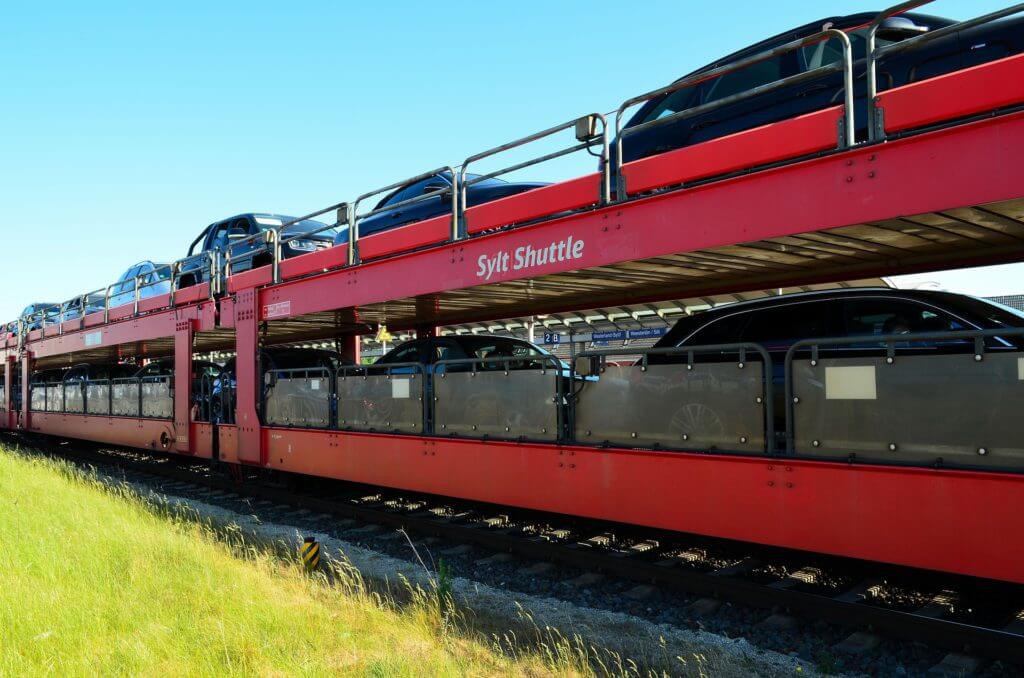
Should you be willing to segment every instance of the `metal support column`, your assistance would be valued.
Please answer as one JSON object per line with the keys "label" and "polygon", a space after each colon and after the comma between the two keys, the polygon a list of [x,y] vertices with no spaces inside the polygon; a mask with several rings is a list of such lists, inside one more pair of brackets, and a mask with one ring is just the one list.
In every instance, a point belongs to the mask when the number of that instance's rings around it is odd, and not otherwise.
{"label": "metal support column", "polygon": [[175,450],[181,453],[194,455],[195,451],[192,447],[192,433],[193,419],[191,410],[193,386],[192,356],[195,325],[195,320],[177,320],[174,341],[174,411],[175,433]]}
{"label": "metal support column", "polygon": [[259,315],[257,305],[257,293],[254,289],[238,292],[234,305],[236,338],[236,416],[238,451],[238,459],[249,464],[265,464],[263,452],[259,416],[257,410],[262,379],[257,367],[258,359],[258,331]]}
{"label": "metal support column", "polygon": [[21,381],[22,397],[19,428],[26,430],[30,430],[31,416],[31,391],[30,387],[31,381],[33,359],[30,351],[25,351],[22,355],[21,362],[22,366],[21,373],[22,380]]}

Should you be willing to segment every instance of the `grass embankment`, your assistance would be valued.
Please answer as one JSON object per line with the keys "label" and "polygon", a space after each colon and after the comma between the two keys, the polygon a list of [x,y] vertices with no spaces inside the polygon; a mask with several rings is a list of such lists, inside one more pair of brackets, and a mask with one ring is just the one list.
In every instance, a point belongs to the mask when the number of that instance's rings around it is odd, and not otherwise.
{"label": "grass embankment", "polygon": [[164,515],[125,489],[113,490],[63,464],[31,458],[0,448],[0,675],[78,674],[209,675],[354,674],[377,675],[450,675],[535,674],[588,672],[577,662],[533,652],[510,658],[483,640],[457,634],[441,623],[427,596],[420,604],[397,606],[353,586],[329,585],[253,546],[240,551],[197,523]]}

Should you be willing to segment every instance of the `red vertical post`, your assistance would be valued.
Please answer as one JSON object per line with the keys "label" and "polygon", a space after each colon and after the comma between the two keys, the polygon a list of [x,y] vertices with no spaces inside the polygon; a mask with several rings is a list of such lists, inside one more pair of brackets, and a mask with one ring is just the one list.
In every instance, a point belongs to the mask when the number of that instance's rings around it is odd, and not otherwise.
{"label": "red vertical post", "polygon": [[238,460],[252,464],[264,464],[261,430],[257,409],[257,402],[261,384],[261,376],[257,371],[259,314],[257,307],[257,298],[255,290],[244,290],[237,294],[234,305],[236,337],[236,415],[238,450]]}
{"label": "red vertical post", "polygon": [[14,380],[13,375],[16,363],[16,357],[10,356],[6,356],[4,364],[4,397],[2,405],[3,406],[4,416],[2,424],[4,428],[13,428],[16,418],[16,414],[12,409],[12,403],[14,402],[13,389]]}
{"label": "red vertical post", "polygon": [[347,335],[336,340],[336,344],[341,357],[357,365],[360,364],[361,352],[361,335]]}
{"label": "red vertical post", "polygon": [[192,409],[193,378],[192,355],[195,324],[193,320],[185,319],[176,322],[174,341],[174,357],[175,361],[174,388],[175,450],[181,453],[192,454],[196,451],[192,449]]}
{"label": "red vertical post", "polygon": [[30,353],[26,350],[22,356],[21,382],[22,396],[22,407],[20,419],[20,427],[24,430],[29,430],[30,426],[31,396],[31,391],[30,387],[33,361]]}

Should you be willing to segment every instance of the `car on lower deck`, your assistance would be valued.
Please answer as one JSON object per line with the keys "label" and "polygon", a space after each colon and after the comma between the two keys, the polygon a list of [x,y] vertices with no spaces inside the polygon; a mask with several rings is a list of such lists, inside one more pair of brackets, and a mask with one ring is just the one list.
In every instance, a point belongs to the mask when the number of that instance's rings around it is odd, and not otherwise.
{"label": "car on lower deck", "polygon": [[[793,294],[725,305],[682,318],[652,348],[666,349],[748,343],[762,346],[771,358],[774,422],[780,445],[785,422],[785,361],[787,353],[795,343],[809,339],[864,339],[841,344],[830,344],[826,341],[816,349],[820,359],[879,355],[886,344],[880,337],[906,335],[907,339],[893,344],[896,356],[925,355],[974,354],[974,339],[953,336],[921,339],[913,335],[952,333],[974,330],[1024,329],[1024,313],[987,300],[948,292],[912,290],[852,288],[848,289]],[[990,336],[984,342],[986,352],[1020,351],[1024,348],[1024,335]],[[639,378],[645,388],[658,390],[663,398],[670,398],[671,386],[660,381],[673,378],[653,370]],[[694,362],[718,362],[737,359],[738,350],[723,349],[693,354]],[[670,355],[654,353],[645,358],[648,366],[688,363],[689,357],[684,351]],[[756,352],[747,351],[746,362],[762,361]],[[797,356],[807,358],[810,348],[797,350]]]}
{"label": "car on lower deck", "polygon": [[[391,229],[451,213],[451,194],[453,181],[449,172],[441,172],[431,177],[407,184],[391,192],[377,203],[369,215],[358,220],[360,238]],[[472,207],[549,185],[541,182],[509,182],[495,178],[484,178],[475,174],[466,174],[466,207]],[[346,244],[349,239],[348,229],[341,229],[335,239],[335,244]]]}
{"label": "car on lower deck", "polygon": [[[558,365],[562,368],[567,367],[548,352],[527,341],[510,337],[490,335],[447,335],[416,339],[399,345],[378,359],[373,365],[378,366],[405,363],[417,363],[426,368],[442,363],[434,371],[470,371],[475,368],[480,370],[505,369],[504,365],[509,365],[509,369],[541,369]],[[446,361],[467,361],[449,366]]]}
{"label": "car on lower deck", "polygon": [[[819,67],[842,62],[842,47],[835,38],[764,59],[735,71],[657,97],[643,104],[625,125],[622,140],[624,163],[798,116],[843,103],[843,73],[831,73],[748,98],[726,101],[737,95]],[[1015,54],[1024,50],[1024,18],[1016,17],[975,26],[884,58],[878,64],[878,91],[883,91]],[[827,17],[780,34],[715,61],[680,79],[690,78],[831,28],[846,32],[851,41],[854,63],[854,86],[856,137],[867,139],[866,42],[869,24],[879,13],[867,12],[844,16]],[[910,12],[884,19],[877,34],[876,46],[885,46],[955,24],[955,20]],[[629,129],[699,106],[714,107],[687,117],[628,133]]]}

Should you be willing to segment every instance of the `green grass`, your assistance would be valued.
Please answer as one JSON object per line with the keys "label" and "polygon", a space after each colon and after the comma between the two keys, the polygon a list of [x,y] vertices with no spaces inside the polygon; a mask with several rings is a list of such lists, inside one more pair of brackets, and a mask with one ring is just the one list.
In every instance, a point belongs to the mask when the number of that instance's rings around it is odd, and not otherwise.
{"label": "green grass", "polygon": [[327,675],[331,674],[385,676],[591,673],[588,660],[568,646],[521,651],[511,645],[457,632],[439,616],[437,602],[428,598],[400,606],[369,593],[350,577],[347,586],[304,575],[300,569],[257,547],[232,544],[197,522],[163,514],[124,488],[112,489],[67,465],[0,449],[0,675]]}

